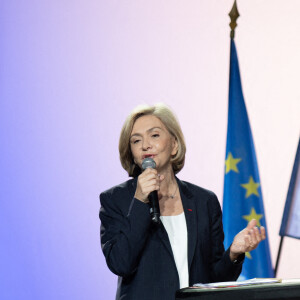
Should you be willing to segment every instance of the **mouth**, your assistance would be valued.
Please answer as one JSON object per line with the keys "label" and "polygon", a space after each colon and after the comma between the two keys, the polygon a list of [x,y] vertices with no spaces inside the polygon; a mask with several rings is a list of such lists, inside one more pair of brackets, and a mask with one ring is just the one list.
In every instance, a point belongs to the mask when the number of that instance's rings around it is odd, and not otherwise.
{"label": "mouth", "polygon": [[152,159],[156,156],[153,154],[146,154],[142,156],[143,161],[145,158],[152,158]]}

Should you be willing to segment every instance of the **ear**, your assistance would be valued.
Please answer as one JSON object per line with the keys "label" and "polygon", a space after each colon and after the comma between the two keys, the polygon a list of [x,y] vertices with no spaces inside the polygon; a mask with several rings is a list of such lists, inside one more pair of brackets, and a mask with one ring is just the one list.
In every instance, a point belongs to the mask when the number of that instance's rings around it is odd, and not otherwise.
{"label": "ear", "polygon": [[172,137],[172,150],[171,155],[174,156],[177,154],[178,150],[178,142],[176,138],[174,137]]}

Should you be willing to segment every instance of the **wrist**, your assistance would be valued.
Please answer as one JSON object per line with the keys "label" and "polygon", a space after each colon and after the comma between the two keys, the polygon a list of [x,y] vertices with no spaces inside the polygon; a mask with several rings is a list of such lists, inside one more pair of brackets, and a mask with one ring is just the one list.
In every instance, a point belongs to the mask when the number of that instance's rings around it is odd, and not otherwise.
{"label": "wrist", "polygon": [[230,250],[229,257],[230,255],[230,260],[233,261],[237,260],[240,254],[234,253],[233,254]]}
{"label": "wrist", "polygon": [[245,258],[245,253],[234,253],[230,251],[229,255],[230,259],[231,260],[233,264],[238,264],[242,262],[243,262],[243,261]]}
{"label": "wrist", "polygon": [[231,246],[233,246],[232,244],[229,249],[229,254],[231,261],[234,261],[238,259],[238,257],[244,254],[243,252],[238,252],[232,251],[232,248],[235,248]]}
{"label": "wrist", "polygon": [[245,253],[241,253],[243,254],[240,254],[237,258],[232,261],[233,264],[240,264],[244,261],[245,257]]}
{"label": "wrist", "polygon": [[147,203],[148,202],[148,198],[146,197],[147,198],[142,197],[144,196],[138,193],[135,193],[134,198],[135,198],[140,201],[144,203]]}

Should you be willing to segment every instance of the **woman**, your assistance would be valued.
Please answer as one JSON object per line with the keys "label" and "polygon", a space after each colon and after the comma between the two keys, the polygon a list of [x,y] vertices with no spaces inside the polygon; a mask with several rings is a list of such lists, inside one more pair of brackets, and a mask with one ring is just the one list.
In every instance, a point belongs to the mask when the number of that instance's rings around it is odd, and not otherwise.
{"label": "woman", "polygon": [[[108,267],[114,273],[119,276],[116,299],[145,300],[175,300],[175,290],[198,283],[236,280],[241,272],[244,253],[255,249],[260,241],[265,238],[265,231],[263,227],[259,230],[256,226],[256,221],[252,220],[245,229],[237,235],[229,249],[224,250],[223,241],[222,215],[219,203],[216,196],[211,192],[187,182],[181,181],[175,176],[184,166],[186,147],[180,126],[173,114],[165,105],[161,105],[137,107],[128,117],[121,132],[119,144],[120,159],[123,167],[133,179],[112,188],[100,194],[101,243]],[[148,195],[153,191],[157,190],[162,223],[157,226],[151,223],[148,200]],[[156,162],[156,169],[141,170],[142,162],[146,157],[150,157]]]}

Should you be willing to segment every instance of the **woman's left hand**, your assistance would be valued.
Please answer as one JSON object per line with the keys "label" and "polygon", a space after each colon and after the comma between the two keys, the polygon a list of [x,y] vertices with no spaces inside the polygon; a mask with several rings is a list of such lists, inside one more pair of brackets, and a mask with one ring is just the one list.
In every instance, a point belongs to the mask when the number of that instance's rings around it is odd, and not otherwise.
{"label": "woman's left hand", "polygon": [[239,255],[253,250],[257,247],[260,242],[266,238],[265,228],[261,225],[260,229],[256,226],[257,222],[254,218],[248,224],[246,228],[241,231],[235,236],[232,244],[230,248],[230,257],[232,261],[236,259]]}

